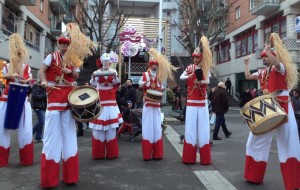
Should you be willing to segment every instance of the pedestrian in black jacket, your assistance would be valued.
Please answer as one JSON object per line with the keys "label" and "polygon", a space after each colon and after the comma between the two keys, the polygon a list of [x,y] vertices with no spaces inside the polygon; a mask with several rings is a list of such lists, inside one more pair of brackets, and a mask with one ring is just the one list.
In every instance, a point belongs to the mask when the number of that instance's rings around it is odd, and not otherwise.
{"label": "pedestrian in black jacket", "polygon": [[36,114],[37,118],[38,118],[38,122],[34,125],[33,130],[33,136],[35,133],[35,142],[39,142],[42,140],[43,126],[44,128],[45,118],[45,114],[47,106],[47,99],[46,88],[43,86],[39,84],[35,84],[32,86],[31,93],[31,106]]}
{"label": "pedestrian in black jacket", "polygon": [[225,88],[226,88],[224,83],[222,82],[221,81],[218,85],[217,89],[212,93],[212,110],[216,115],[216,122],[214,131],[213,136],[213,140],[221,140],[221,139],[218,135],[218,133],[221,125],[226,138],[228,138],[232,133],[228,131],[227,127],[226,127],[224,114],[227,113],[228,109],[229,109],[228,100],[227,94]]}

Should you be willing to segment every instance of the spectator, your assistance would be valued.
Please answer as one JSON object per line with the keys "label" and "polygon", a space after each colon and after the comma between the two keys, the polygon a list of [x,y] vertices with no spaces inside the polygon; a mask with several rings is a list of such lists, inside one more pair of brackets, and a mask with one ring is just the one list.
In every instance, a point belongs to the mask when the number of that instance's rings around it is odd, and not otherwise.
{"label": "spectator", "polygon": [[226,89],[226,91],[230,96],[231,92],[231,88],[232,84],[229,78],[229,76],[227,80],[225,83]]}
{"label": "spectator", "polygon": [[135,109],[142,109],[143,107],[143,95],[144,93],[142,87],[139,86],[136,90],[136,96]]}
{"label": "spectator", "polygon": [[257,96],[257,89],[255,88],[254,87],[251,91],[252,98],[256,98]]}
{"label": "spectator", "polygon": [[248,101],[252,100],[252,95],[248,87],[246,87],[240,98],[240,102],[239,107],[242,108]]}
{"label": "spectator", "polygon": [[292,97],[293,97],[294,93],[294,91],[298,89],[298,86],[296,84],[295,87],[294,85],[292,89],[289,93],[289,96]]}
{"label": "spectator", "polygon": [[4,86],[3,81],[0,80],[0,96],[1,96],[5,88],[5,84]]}
{"label": "spectator", "polygon": [[38,119],[38,122],[34,125],[33,130],[33,135],[35,135],[35,142],[40,142],[42,141],[42,137],[43,129],[45,121],[45,114],[47,106],[47,99],[46,88],[40,84],[40,82],[33,85],[31,91],[31,106],[33,109]]}
{"label": "spectator", "polygon": [[293,94],[294,92],[292,99],[291,97],[293,107],[294,109],[295,116],[298,128],[299,140],[300,138],[300,128],[299,124],[300,120],[300,99],[299,97],[300,93],[299,89],[294,89]]}
{"label": "spectator", "polygon": [[216,115],[216,122],[214,131],[213,136],[213,140],[221,140],[221,139],[218,135],[218,133],[221,125],[226,138],[227,138],[233,133],[229,132],[226,126],[224,114],[227,113],[227,112],[229,108],[227,95],[225,89],[225,85],[223,82],[219,82],[218,85],[218,86],[212,94],[212,109],[213,111]]}
{"label": "spectator", "polygon": [[181,90],[180,86],[177,86],[173,88],[174,98],[175,110],[184,110],[182,109],[181,94]]}
{"label": "spectator", "polygon": [[132,80],[130,79],[128,79],[126,83],[126,89],[124,97],[124,100],[130,105],[131,109],[135,107],[135,103],[137,98],[135,89],[132,84]]}

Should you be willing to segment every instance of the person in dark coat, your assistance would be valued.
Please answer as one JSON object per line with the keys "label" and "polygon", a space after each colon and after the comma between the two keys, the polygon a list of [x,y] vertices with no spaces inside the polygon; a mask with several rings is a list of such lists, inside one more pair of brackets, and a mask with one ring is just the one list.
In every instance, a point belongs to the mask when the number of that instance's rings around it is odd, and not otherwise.
{"label": "person in dark coat", "polygon": [[248,102],[253,99],[252,95],[248,87],[246,87],[243,93],[240,98],[240,102],[239,107],[241,108]]}
{"label": "person in dark coat", "polygon": [[226,126],[224,114],[227,113],[228,109],[229,109],[228,100],[225,88],[225,84],[223,82],[219,82],[218,85],[217,89],[212,93],[212,110],[216,115],[216,122],[214,131],[213,136],[213,140],[221,140],[221,139],[218,135],[218,133],[221,125],[226,138],[227,138],[233,133],[229,132]]}
{"label": "person in dark coat", "polygon": [[31,106],[36,114],[37,118],[38,118],[38,122],[34,125],[33,130],[33,136],[35,133],[35,142],[39,142],[42,140],[43,126],[44,128],[45,118],[45,114],[47,106],[47,99],[46,88],[39,83],[39,84],[35,84],[32,86],[31,93]]}

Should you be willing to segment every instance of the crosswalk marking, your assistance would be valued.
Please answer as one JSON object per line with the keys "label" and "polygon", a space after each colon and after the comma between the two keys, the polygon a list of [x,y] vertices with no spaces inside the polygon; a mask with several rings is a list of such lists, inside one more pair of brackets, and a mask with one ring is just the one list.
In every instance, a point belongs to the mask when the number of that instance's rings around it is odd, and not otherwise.
{"label": "crosswalk marking", "polygon": [[[208,171],[194,171],[194,173],[205,187],[209,190],[221,190],[219,189],[226,190],[236,190],[236,188],[225,178],[216,170],[212,170]],[[183,144],[179,144],[179,134],[169,125],[167,125],[167,127],[164,132],[165,135],[169,141],[173,146],[180,156],[182,157],[183,148]],[[197,160],[199,160],[199,154],[197,154]]]}

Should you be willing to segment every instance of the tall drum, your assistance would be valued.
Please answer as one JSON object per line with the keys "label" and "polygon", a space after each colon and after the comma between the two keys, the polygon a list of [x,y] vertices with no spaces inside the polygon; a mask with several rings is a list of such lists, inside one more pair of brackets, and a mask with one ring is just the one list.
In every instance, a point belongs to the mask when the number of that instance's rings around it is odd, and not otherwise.
{"label": "tall drum", "polygon": [[274,129],[279,126],[286,121],[287,115],[284,110],[271,95],[267,94],[269,95],[266,95],[260,96],[252,100],[247,103],[241,108],[240,112],[241,114],[244,118],[246,122],[252,133],[256,135],[263,134]]}
{"label": "tall drum", "polygon": [[75,89],[70,92],[68,96],[68,100],[71,106],[72,114],[75,120],[82,122],[87,122],[97,118],[100,114],[101,110],[100,107],[99,98],[99,94],[97,90],[95,88],[87,86],[83,86]]}
{"label": "tall drum", "polygon": [[24,104],[27,94],[29,87],[29,85],[25,84],[20,84],[11,82],[9,85],[9,90],[8,94],[7,107],[4,124],[4,128],[9,129],[17,129],[19,126],[20,119],[24,108]]}

